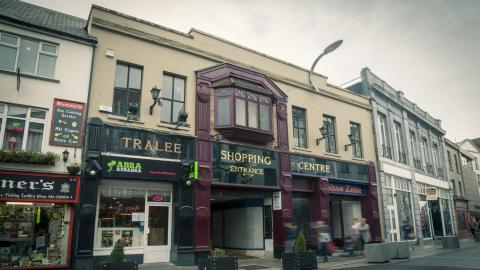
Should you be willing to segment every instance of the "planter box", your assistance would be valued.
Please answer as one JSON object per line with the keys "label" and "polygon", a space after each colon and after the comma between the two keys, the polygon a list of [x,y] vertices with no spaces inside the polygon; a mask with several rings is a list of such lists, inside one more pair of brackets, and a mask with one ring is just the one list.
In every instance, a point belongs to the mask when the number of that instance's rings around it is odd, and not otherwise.
{"label": "planter box", "polygon": [[443,249],[456,249],[460,248],[459,241],[459,240],[457,236],[446,236],[442,238]]}
{"label": "planter box", "polygon": [[365,258],[368,263],[380,263],[389,262],[392,256],[393,250],[392,252],[393,246],[389,244],[391,243],[375,243],[371,244],[365,244],[364,249],[365,247],[364,253],[365,251]]}
{"label": "planter box", "polygon": [[108,263],[106,262],[100,263],[99,268],[99,270],[138,270],[138,264],[137,262],[125,261],[127,262],[112,263]]}
{"label": "planter box", "polygon": [[474,233],[475,241],[476,242],[480,242],[480,232],[476,232]]}
{"label": "planter box", "polygon": [[307,252],[291,253],[287,253],[283,254],[282,261],[282,267],[283,269],[294,270],[307,270],[318,269],[317,262],[317,257],[314,251],[309,251]]}
{"label": "planter box", "polygon": [[282,257],[282,269],[297,270],[299,270],[299,263],[297,262],[298,258],[296,254],[297,253],[284,253]]}
{"label": "planter box", "polygon": [[238,268],[238,261],[237,257],[232,256],[228,256],[226,257],[210,257],[202,259],[199,260],[198,266],[198,270],[237,270]]}

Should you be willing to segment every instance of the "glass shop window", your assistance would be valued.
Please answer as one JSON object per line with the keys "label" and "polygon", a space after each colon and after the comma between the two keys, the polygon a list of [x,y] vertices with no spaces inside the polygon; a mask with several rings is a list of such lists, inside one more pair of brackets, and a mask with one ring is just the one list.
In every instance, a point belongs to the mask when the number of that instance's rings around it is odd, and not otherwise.
{"label": "glass shop window", "polygon": [[67,265],[69,239],[70,207],[64,204],[44,203],[10,202],[0,202],[0,269],[5,268],[43,268],[46,266]]}

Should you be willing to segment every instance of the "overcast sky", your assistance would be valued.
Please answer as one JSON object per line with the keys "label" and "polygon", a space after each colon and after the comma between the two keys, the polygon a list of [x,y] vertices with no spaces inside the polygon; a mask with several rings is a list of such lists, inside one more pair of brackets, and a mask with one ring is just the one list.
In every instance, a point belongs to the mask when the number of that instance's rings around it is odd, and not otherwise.
{"label": "overcast sky", "polygon": [[86,19],[92,3],[184,32],[195,28],[309,69],[313,61],[325,46],[338,39],[345,40],[341,47],[321,60],[317,65],[316,72],[329,76],[329,83],[340,85],[359,76],[362,68],[367,67],[396,89],[404,92],[405,96],[434,117],[442,120],[442,126],[447,132],[447,138],[454,141],[480,137],[480,88],[476,82],[480,76],[480,1],[474,0],[307,0],[151,0],[26,0],[32,3]]}

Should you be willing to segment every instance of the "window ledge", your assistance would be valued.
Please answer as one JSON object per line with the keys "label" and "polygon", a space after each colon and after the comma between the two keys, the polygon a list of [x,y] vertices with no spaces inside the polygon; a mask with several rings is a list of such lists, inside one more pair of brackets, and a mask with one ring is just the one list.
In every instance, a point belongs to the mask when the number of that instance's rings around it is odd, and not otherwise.
{"label": "window ledge", "polygon": [[264,131],[256,130],[240,126],[234,125],[230,126],[214,127],[222,136],[228,139],[253,142],[256,143],[266,143],[271,142],[274,138],[272,132],[268,132]]}
{"label": "window ledge", "polygon": [[314,151],[310,150],[307,148],[296,147],[292,146],[292,149],[295,150],[301,151],[304,152],[308,152],[310,153]]}
{"label": "window ledge", "polygon": [[191,130],[191,127],[188,127],[178,126],[178,128],[176,124],[163,123],[159,123],[161,124],[157,124],[157,128],[158,127],[166,128],[174,130],[189,131]]}
{"label": "window ledge", "polygon": [[363,158],[352,157],[352,160],[364,162],[365,162],[367,161]]}
{"label": "window ledge", "polygon": [[116,120],[124,122],[135,123],[140,124],[144,124],[144,122],[139,120],[128,120],[127,122],[127,118],[123,116],[112,115],[108,115],[107,118],[110,119]]}
{"label": "window ledge", "polygon": [[338,154],[326,152],[324,152],[324,155],[338,158],[341,158],[342,156]]}
{"label": "window ledge", "polygon": [[[23,77],[34,79],[42,80],[56,83],[60,83],[60,80],[55,79],[51,78],[44,77],[33,75],[26,74],[20,73],[20,77],[22,78]],[[17,74],[17,72],[5,70],[0,69],[0,73],[2,73],[16,76]]]}

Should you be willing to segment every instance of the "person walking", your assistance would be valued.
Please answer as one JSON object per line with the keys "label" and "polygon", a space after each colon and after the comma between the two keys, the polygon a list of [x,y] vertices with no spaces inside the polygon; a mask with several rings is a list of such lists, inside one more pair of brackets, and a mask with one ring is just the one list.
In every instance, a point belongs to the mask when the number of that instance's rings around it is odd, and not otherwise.
{"label": "person walking", "polygon": [[319,256],[323,257],[323,261],[326,262],[328,261],[328,256],[329,254],[328,249],[328,245],[331,240],[330,229],[330,227],[322,220],[318,221],[317,220],[318,234],[318,256]]}
{"label": "person walking", "polygon": [[475,240],[475,232],[479,230],[479,226],[474,217],[471,217],[469,223],[468,223],[470,230],[472,234],[472,236]]}
{"label": "person walking", "polygon": [[365,244],[370,242],[370,230],[369,226],[366,222],[366,219],[364,218],[360,218],[359,222],[356,227],[356,228],[358,232],[358,248],[361,252],[362,256],[363,254],[364,246]]}
{"label": "person walking", "polygon": [[297,234],[297,226],[295,225],[291,222],[287,222],[283,224],[285,225],[284,226],[285,234],[284,232],[285,248],[285,253],[293,253],[293,250],[295,241]]}

